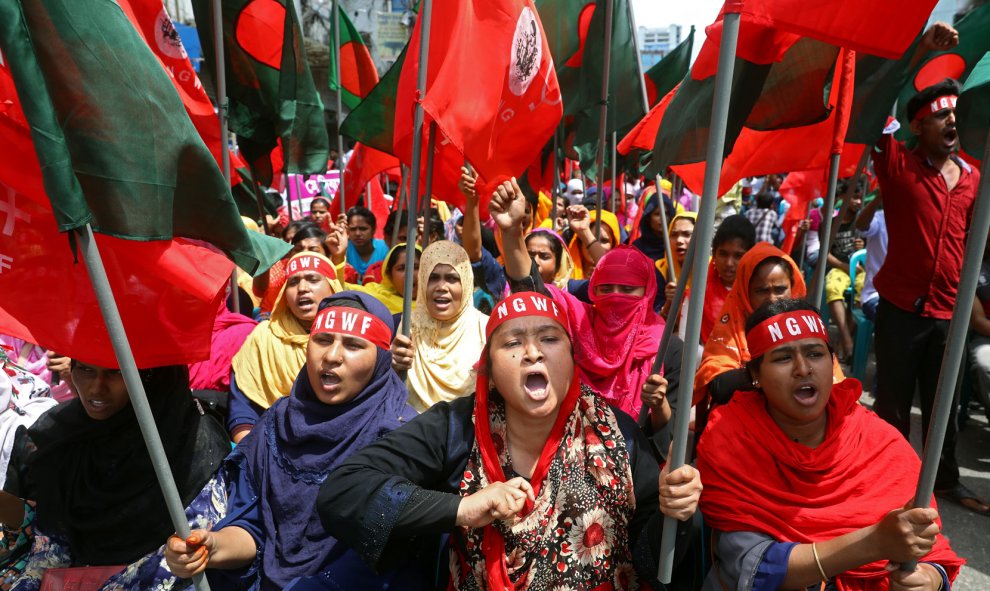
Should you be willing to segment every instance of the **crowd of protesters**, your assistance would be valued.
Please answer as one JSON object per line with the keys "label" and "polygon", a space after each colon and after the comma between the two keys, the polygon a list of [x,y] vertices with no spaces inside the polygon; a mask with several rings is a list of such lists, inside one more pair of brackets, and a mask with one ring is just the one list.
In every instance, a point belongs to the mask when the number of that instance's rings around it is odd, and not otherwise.
{"label": "crowd of protesters", "polygon": [[[144,368],[140,374],[193,533],[179,538],[172,525],[121,374],[3,336],[0,411],[0,589],[37,590],[69,566],[96,569],[103,589],[179,589],[203,573],[214,589],[381,589],[600,590],[949,589],[964,563],[942,535],[938,509],[910,507],[921,463],[908,441],[913,392],[920,391],[923,430],[927,431],[980,174],[959,156],[953,104],[960,87],[950,79],[923,90],[906,105],[916,149],[883,136],[863,176],[841,182],[834,236],[824,236],[822,204],[811,204],[792,252],[782,251],[788,201],[780,190],[786,174],[744,179],[720,203],[717,224],[707,266],[694,270],[687,255],[698,220],[691,193],[666,182],[632,181],[621,187],[586,186],[583,178],[559,179],[559,199],[506,180],[488,197],[489,220],[483,220],[473,170],[461,170],[462,210],[437,202],[422,211],[414,242],[401,209],[381,219],[360,205],[334,218],[329,200],[314,199],[304,220],[271,217],[264,226],[293,246],[287,257],[255,278],[238,281],[239,314],[222,305],[215,318],[211,358],[187,367]],[[981,276],[966,367],[973,377],[962,413],[978,402],[990,417],[990,266],[988,261]],[[851,376],[857,308],[875,322],[876,375],[874,413],[863,404],[863,386]],[[952,417],[939,467],[935,495],[987,516],[990,506],[960,482],[955,454],[956,420]],[[690,462],[670,471],[671,417],[694,408]],[[656,580],[664,516],[677,520],[673,581]],[[678,277],[707,273],[707,290],[672,308]],[[819,259],[829,269],[823,286],[825,314],[805,302],[812,270]],[[687,347],[698,347],[701,362],[692,383],[681,384],[681,357]],[[703,305],[702,337],[686,343],[684,310]],[[678,329],[659,364],[655,362],[666,323]],[[617,212],[596,207],[614,191],[622,195]]]}

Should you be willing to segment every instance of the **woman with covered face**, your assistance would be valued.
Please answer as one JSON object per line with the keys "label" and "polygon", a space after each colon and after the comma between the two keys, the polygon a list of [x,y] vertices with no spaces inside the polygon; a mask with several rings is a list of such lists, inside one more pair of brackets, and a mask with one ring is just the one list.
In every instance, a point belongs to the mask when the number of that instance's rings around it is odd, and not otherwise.
{"label": "woman with covered face", "polygon": [[188,578],[205,570],[215,587],[258,590],[303,589],[389,589],[400,585],[404,589],[426,589],[429,576],[415,565],[425,563],[413,548],[399,567],[376,575],[354,553],[327,533],[315,511],[318,490],[332,470],[353,454],[417,415],[406,402],[407,391],[391,368],[389,345],[393,330],[391,313],[373,297],[352,290],[324,299],[310,332],[305,365],[298,373],[290,396],[277,400],[250,434],[224,462],[221,472],[228,488],[227,517],[211,529],[195,530],[184,540],[174,536],[168,542],[166,558],[173,573]]}
{"label": "woman with covered face", "polygon": [[[17,430],[0,502],[0,522],[4,526],[0,549],[23,572],[16,578],[8,571],[2,585],[20,591],[37,591],[47,570],[70,567],[107,567],[108,579],[99,589],[172,589],[181,582],[163,566],[163,541],[174,528],[120,370],[71,360],[70,376],[77,397],[46,412],[31,427]],[[231,446],[220,422],[205,414],[191,394],[185,365],[140,370],[140,375],[182,503],[187,507],[185,516],[194,527],[209,527],[223,517],[224,486],[214,475]]]}
{"label": "woman with covered face", "polygon": [[405,551],[415,539],[450,532],[450,584],[452,589],[637,589],[641,579],[654,580],[662,513],[686,521],[693,513],[701,487],[697,472],[688,465],[668,475],[660,472],[636,423],[581,383],[573,353],[569,323],[563,307],[541,293],[516,293],[497,305],[487,328],[488,343],[480,359],[475,394],[436,405],[403,427],[344,462],[321,487],[318,510],[328,531],[357,550],[372,565],[387,564]]}
{"label": "woman with covered face", "polygon": [[398,334],[392,344],[393,366],[398,372],[406,371],[411,406],[422,412],[441,401],[450,401],[473,391],[475,376],[474,364],[485,344],[485,328],[489,318],[473,306],[474,277],[468,255],[462,247],[449,241],[440,241],[428,245],[421,258],[416,304],[411,317],[411,338]]}
{"label": "woman with covered face", "polygon": [[310,329],[322,300],[342,290],[331,260],[318,253],[303,251],[290,258],[285,267],[287,278],[277,299],[270,319],[262,322],[251,332],[240,351],[233,357],[232,366],[230,410],[227,425],[235,442],[239,442],[255,424],[259,416],[279,398],[289,395],[297,373],[304,364]]}
{"label": "woman with covered face", "polygon": [[[715,563],[704,585],[705,591],[729,588],[756,591],[783,589],[891,590],[895,591],[948,589],[963,563],[939,532],[940,524],[933,498],[931,508],[910,508],[920,470],[918,455],[898,431],[858,403],[862,385],[852,378],[833,384],[834,354],[825,324],[815,309],[801,300],[784,299],[764,304],[753,313],[746,324],[750,360],[745,364],[752,383],[715,411],[698,447],[698,468],[706,477],[701,507],[706,523],[715,530],[713,540]],[[900,564],[920,560],[914,571],[899,570]]]}

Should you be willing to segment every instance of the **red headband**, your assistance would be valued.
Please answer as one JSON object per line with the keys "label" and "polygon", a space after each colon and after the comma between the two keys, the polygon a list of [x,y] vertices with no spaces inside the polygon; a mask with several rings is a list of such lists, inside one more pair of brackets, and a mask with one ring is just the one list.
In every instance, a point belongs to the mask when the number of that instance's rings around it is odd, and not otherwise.
{"label": "red headband", "polygon": [[304,255],[291,258],[286,267],[286,276],[287,278],[298,273],[309,271],[315,271],[332,280],[337,278],[333,265],[321,257],[309,255]]}
{"label": "red headband", "polygon": [[799,310],[774,316],[764,321],[746,333],[748,348],[751,360],[762,356],[768,351],[782,344],[796,340],[811,338],[819,338],[828,342],[828,331],[820,316],[815,312],[808,310]]}
{"label": "red headband", "polygon": [[378,347],[389,351],[392,334],[387,325],[379,318],[369,313],[354,308],[337,306],[326,308],[319,313],[313,323],[310,334],[327,333],[349,335],[366,340]]}
{"label": "red headband", "polygon": [[504,300],[495,307],[490,316],[486,331],[486,340],[490,339],[492,334],[499,326],[512,319],[529,316],[538,316],[548,318],[556,321],[562,325],[565,331],[569,334],[569,326],[566,314],[563,308],[559,307],[551,298],[535,292],[521,292],[512,295]]}
{"label": "red headband", "polygon": [[926,117],[944,109],[955,109],[958,97],[955,95],[944,95],[937,98],[920,108],[914,116],[912,121],[921,121]]}

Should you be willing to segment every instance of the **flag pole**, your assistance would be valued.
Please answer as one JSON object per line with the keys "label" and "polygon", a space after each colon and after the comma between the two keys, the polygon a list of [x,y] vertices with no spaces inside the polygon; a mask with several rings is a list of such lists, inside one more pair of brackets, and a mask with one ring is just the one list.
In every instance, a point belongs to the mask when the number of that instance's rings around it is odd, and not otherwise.
{"label": "flag pole", "polygon": [[[429,46],[432,0],[422,0],[420,14],[421,24],[419,44],[419,57],[417,87],[417,100],[414,110],[413,135],[410,176],[409,199],[407,207],[407,230],[406,269],[411,270],[415,269],[415,249],[417,225],[416,215],[419,201],[419,181],[422,150],[422,134],[424,119],[424,113],[421,101],[425,95],[428,70]],[[408,337],[410,333],[414,272],[406,272],[403,299],[402,334]]]}
{"label": "flag pole", "polygon": [[[223,43],[223,29],[221,0],[213,0],[212,5],[216,84],[217,112],[220,130],[221,169],[227,186],[229,189],[231,179],[227,115],[228,103],[226,93],[225,70],[225,59]],[[231,275],[230,280],[232,311],[240,314],[240,304],[237,289],[237,269],[235,268]]]}
{"label": "flag pole", "polygon": [[[596,178],[597,182],[596,201],[596,225],[595,232],[596,238],[600,240],[602,236],[602,212],[604,183],[602,182],[604,175],[607,128],[610,72],[611,46],[614,4],[613,0],[604,0],[605,6],[604,31],[604,49],[602,75],[602,84],[600,98],[600,115],[598,139],[598,149],[596,163]],[[615,237],[617,241],[619,237]]]}
{"label": "flag pole", "polygon": [[[673,263],[674,262],[671,243],[669,233],[669,223],[667,219],[665,206],[662,198],[661,185],[661,177],[658,173],[655,177],[656,188],[656,192],[661,219],[661,233],[662,233],[666,256],[668,263],[667,267],[668,273],[667,281],[677,282],[678,278]],[[686,265],[691,263],[690,256],[686,256],[685,261]],[[668,318],[671,313],[668,312]]]}
{"label": "flag pole", "polygon": [[[710,129],[707,148],[704,190],[692,243],[698,244],[692,257],[692,269],[702,269],[708,262],[708,253],[704,247],[711,243],[719,182],[721,173],[735,56],[739,33],[740,13],[726,11],[723,20],[723,33],[720,45]],[[708,274],[699,272],[693,279],[692,295],[686,318],[685,342],[680,379],[682,384],[693,384],[698,362],[698,347]],[[672,454],[667,459],[670,472],[679,468],[686,462],[689,422],[691,403],[680,403],[674,417]],[[671,581],[678,520],[671,517],[664,517],[658,573],[658,579],[665,584]]]}
{"label": "flag pole", "polygon": [[[840,165],[841,153],[830,154],[829,172],[827,186],[827,193],[823,213],[824,226],[818,260],[814,270],[812,289],[807,293],[811,304],[820,310],[822,306],[822,302],[824,295],[823,288],[830,245],[838,177],[838,170]],[[848,197],[843,201],[848,203]]]}
{"label": "flag pole", "polygon": [[[190,528],[180,496],[148,400],[122,321],[91,226],[87,224],[76,231],[85,262],[85,267],[94,291],[133,408],[173,525],[177,534],[184,539],[190,535]],[[210,587],[204,576],[200,574],[193,578],[195,587],[199,591],[209,591]]]}
{"label": "flag pole", "polygon": [[[988,134],[982,161],[981,179],[966,243],[956,301],[948,330],[945,350],[937,384],[936,394],[922,457],[922,464],[913,505],[918,508],[929,508],[935,484],[937,470],[944,444],[944,440],[954,401],[960,366],[966,347],[966,339],[986,243],[986,238],[990,228],[990,134]],[[913,571],[917,561],[902,564],[902,570]]]}
{"label": "flag pole", "polygon": [[337,138],[338,157],[335,162],[335,166],[339,172],[338,195],[341,213],[346,213],[346,197],[343,179],[344,173],[344,150],[343,137],[340,130],[343,119],[342,100],[343,87],[341,81],[340,42],[340,0],[333,0],[332,7],[334,70],[335,82],[337,87],[336,98]]}
{"label": "flag pole", "polygon": [[407,168],[400,164],[400,181],[398,194],[394,199],[395,211],[397,212],[394,220],[392,234],[392,245],[395,246],[398,242],[400,226],[400,217],[402,214],[404,204],[407,200],[406,187]]}
{"label": "flag pole", "polygon": [[432,204],[432,183],[433,181],[436,132],[436,123],[431,121],[429,127],[427,150],[427,164],[423,204],[423,234],[421,238],[422,247],[425,249],[429,244],[431,233],[430,215]]}
{"label": "flag pole", "polygon": [[551,229],[556,232],[557,230],[556,223],[558,215],[558,202],[560,195],[560,184],[561,186],[559,164],[557,156],[558,154],[558,143],[560,125],[554,130],[552,151],[553,169],[553,184],[551,188],[551,197],[552,201],[551,212]]}
{"label": "flag pole", "polygon": [[614,130],[611,135],[611,157],[612,161],[611,172],[611,210],[614,214],[617,211],[616,206],[617,193],[618,193],[616,185],[617,169],[617,134]]}

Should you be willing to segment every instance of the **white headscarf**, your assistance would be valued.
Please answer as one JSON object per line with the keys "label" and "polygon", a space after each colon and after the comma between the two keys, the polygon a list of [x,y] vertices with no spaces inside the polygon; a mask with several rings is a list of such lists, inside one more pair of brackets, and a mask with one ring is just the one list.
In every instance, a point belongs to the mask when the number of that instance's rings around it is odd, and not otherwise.
{"label": "white headscarf", "polygon": [[39,377],[15,365],[4,356],[0,354],[0,489],[4,485],[16,431],[21,426],[29,427],[43,414],[58,403],[50,397],[50,386]]}

